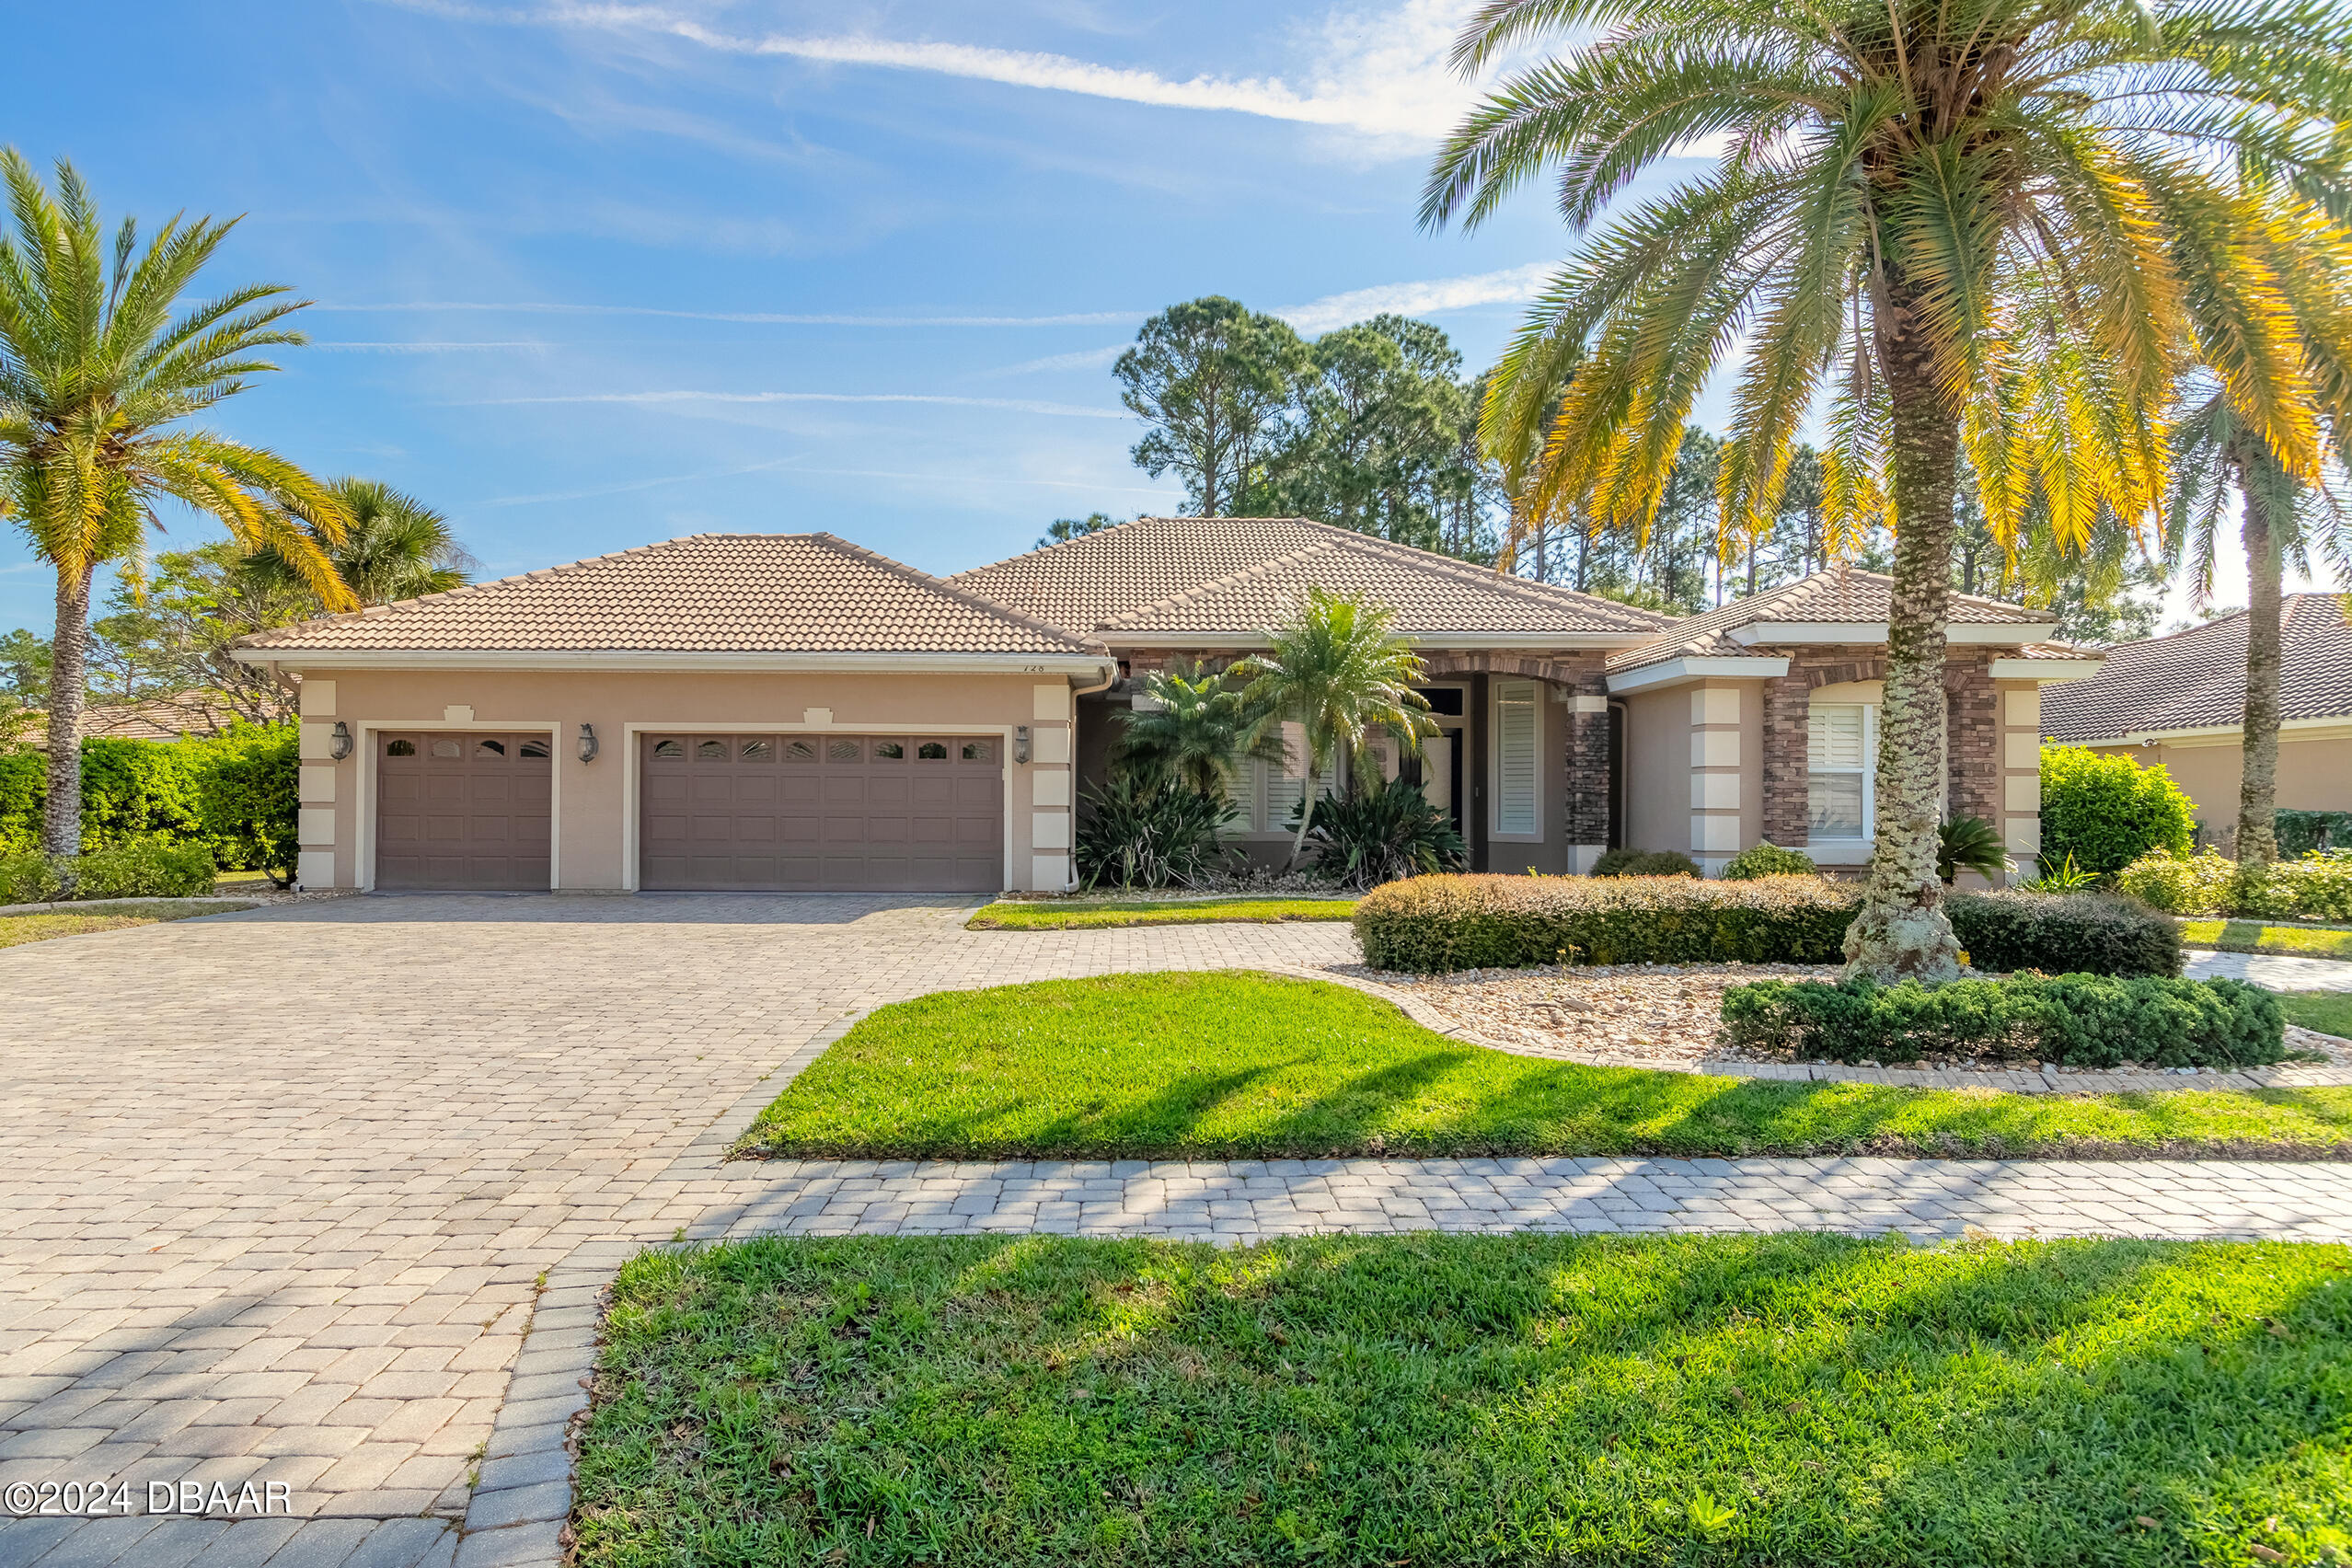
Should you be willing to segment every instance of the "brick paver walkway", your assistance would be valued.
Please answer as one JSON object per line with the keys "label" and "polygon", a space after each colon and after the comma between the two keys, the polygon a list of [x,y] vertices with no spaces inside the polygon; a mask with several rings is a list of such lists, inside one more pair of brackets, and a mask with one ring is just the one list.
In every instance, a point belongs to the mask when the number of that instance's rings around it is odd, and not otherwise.
{"label": "brick paver walkway", "polygon": [[[947,904],[848,898],[448,898],[343,900],[0,951],[0,1487],[102,1481],[129,1490],[133,1517],[0,1519],[0,1564],[385,1564],[548,1561],[569,1493],[560,1438],[593,1340],[593,1291],[616,1259],[649,1240],[761,1228],[1170,1228],[1239,1236],[1308,1228],[1538,1223],[1582,1228],[1807,1226],[2343,1235],[2352,1216],[2352,1168],[1510,1161],[1204,1168],[721,1166],[716,1157],[793,1057],[804,1061],[850,1013],[936,989],[1141,968],[1309,967],[1355,956],[1344,926],[1197,927],[1062,933],[966,933]],[[252,1494],[297,1516],[232,1524],[146,1515],[151,1484],[212,1501]]]}

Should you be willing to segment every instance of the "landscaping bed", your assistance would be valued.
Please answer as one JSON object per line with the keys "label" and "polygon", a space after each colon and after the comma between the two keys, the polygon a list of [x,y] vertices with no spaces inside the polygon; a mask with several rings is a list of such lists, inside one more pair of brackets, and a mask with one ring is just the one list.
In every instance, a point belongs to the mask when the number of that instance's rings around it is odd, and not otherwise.
{"label": "landscaping bed", "polygon": [[1627,1238],[1423,1234],[1284,1240],[1229,1250],[1164,1241],[1022,1238],[775,1239],[639,1255],[617,1278],[578,1461],[574,1528],[582,1568],[644,1568],[678,1563],[1207,1565],[1241,1563],[2144,1564],[2323,1561],[2352,1523],[2352,1249],[2307,1243],[1970,1242],[1932,1248],[1815,1235]]}
{"label": "landscaping bed", "polygon": [[1346,921],[1355,914],[1354,898],[1249,898],[1206,897],[1191,899],[1055,901],[1001,900],[979,909],[966,926],[971,929],[1037,930],[1228,922]]}
{"label": "landscaping bed", "polygon": [[254,908],[255,902],[222,899],[172,900],[113,900],[85,905],[54,905],[21,912],[0,912],[0,948],[55,939]]}
{"label": "landscaping bed", "polygon": [[2015,1095],[1977,1089],[1925,1090],[1850,1082],[1781,1082],[1579,1065],[1486,1048],[1429,1032],[1384,1001],[1336,985],[1232,971],[1118,975],[935,995],[876,1009],[795,1078],[743,1135],[736,1152],[752,1157],[974,1159],[1657,1154],[1689,1156],[1856,1152],[1972,1156],[2217,1156],[2336,1158],[2352,1152],[2352,1089],[2190,1090],[2157,1094]]}

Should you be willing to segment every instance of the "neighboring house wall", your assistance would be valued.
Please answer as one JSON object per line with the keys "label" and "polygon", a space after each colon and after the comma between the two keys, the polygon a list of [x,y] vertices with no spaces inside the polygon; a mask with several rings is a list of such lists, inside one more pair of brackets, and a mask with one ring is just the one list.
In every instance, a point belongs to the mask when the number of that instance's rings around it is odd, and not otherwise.
{"label": "neighboring house wall", "polygon": [[[2235,734],[2211,740],[2166,741],[2154,745],[2098,745],[2091,750],[2130,756],[2143,766],[2163,766],[2196,804],[2197,817],[2205,825],[2209,842],[2233,836],[2238,821],[2242,766],[2242,744]],[[2338,732],[2332,726],[2318,739],[2295,739],[2291,731],[2283,732],[2278,749],[2277,805],[2291,810],[2352,811],[2352,723]]]}
{"label": "neighboring house wall", "polygon": [[[1060,676],[951,674],[370,671],[341,669],[305,680],[301,741],[301,880],[308,886],[366,886],[375,805],[374,732],[383,729],[550,731],[554,738],[553,881],[563,890],[617,891],[636,885],[638,734],[649,731],[991,733],[1009,739],[1016,725],[1031,727],[1032,762],[1005,761],[1008,886],[1056,891],[1067,882],[1072,791],[1071,688]],[[355,742],[352,756],[339,764],[329,760],[329,737],[336,720],[348,724]],[[579,761],[576,741],[582,722],[593,724],[602,749],[594,762]]]}

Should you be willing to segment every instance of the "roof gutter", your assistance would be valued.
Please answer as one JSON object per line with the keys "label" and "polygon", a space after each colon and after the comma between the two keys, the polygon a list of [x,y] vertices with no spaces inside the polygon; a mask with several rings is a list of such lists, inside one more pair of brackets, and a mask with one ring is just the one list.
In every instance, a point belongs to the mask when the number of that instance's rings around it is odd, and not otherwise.
{"label": "roof gutter", "polygon": [[[1885,643],[1890,639],[1889,624],[1885,621],[1820,622],[1760,620],[1728,629],[1724,635],[1740,645],[1855,645]],[[2026,644],[2046,640],[2057,631],[2056,621],[2027,622],[1947,622],[1945,639],[1952,645]]]}
{"label": "roof gutter", "polygon": [[[1668,628],[1615,633],[1505,633],[1435,631],[1405,633],[1404,641],[1419,651],[1567,651],[1619,650],[1641,646],[1663,637]],[[1094,636],[1114,646],[1127,649],[1228,651],[1263,649],[1268,643],[1263,632],[1223,633],[1165,633],[1114,627],[1097,628]]]}
{"label": "roof gutter", "polygon": [[1785,675],[1792,661],[1786,656],[1687,656],[1610,674],[1608,678],[1608,692],[1617,695],[1678,685],[1709,678],[1760,679]]}
{"label": "roof gutter", "polygon": [[721,653],[595,651],[321,650],[233,649],[230,655],[242,663],[298,670],[460,670],[562,673],[960,673],[1053,674],[1100,678],[1107,668],[1115,678],[1116,663],[1101,653],[888,653],[884,652]]}

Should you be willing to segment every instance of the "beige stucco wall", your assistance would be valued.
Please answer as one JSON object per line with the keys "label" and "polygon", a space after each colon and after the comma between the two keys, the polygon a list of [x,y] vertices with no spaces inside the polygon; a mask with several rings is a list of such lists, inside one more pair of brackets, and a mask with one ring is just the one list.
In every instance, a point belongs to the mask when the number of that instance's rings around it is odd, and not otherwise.
{"label": "beige stucco wall", "polygon": [[1625,820],[1621,836],[1625,847],[1638,850],[1689,850],[1691,698],[1688,687],[1631,693],[1625,698],[1623,753]]}
{"label": "beige stucco wall", "polygon": [[[2197,815],[2213,836],[2234,831],[2237,821],[2242,767],[2242,744],[2233,738],[2220,744],[2161,743],[2153,746],[2101,746],[2093,750],[2128,755],[2144,766],[2162,766],[2196,803]],[[2352,812],[2352,733],[2300,740],[2285,731],[2279,747],[2276,804],[2285,809]]]}
{"label": "beige stucco wall", "polygon": [[[1061,674],[915,673],[908,674],[410,671],[318,670],[303,686],[302,881],[308,886],[368,886],[375,803],[373,731],[391,729],[548,729],[555,736],[554,881],[561,891],[622,891],[634,884],[636,730],[761,729],[778,732],[900,730],[1005,736],[1009,887],[1055,891],[1067,883],[1071,824],[1071,692]],[[352,756],[338,764],[329,759],[329,737],[337,720],[348,724],[355,741]],[[1019,724],[1032,730],[1032,762],[1011,762],[1010,732]],[[594,762],[579,761],[577,741],[582,723],[593,724],[602,748]]]}

